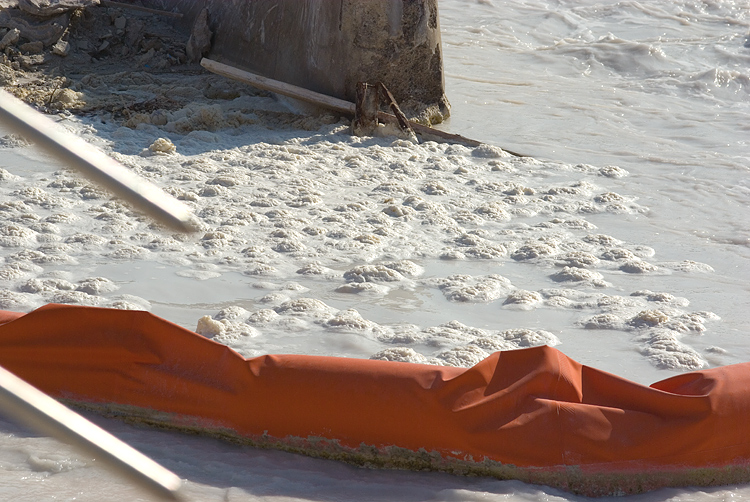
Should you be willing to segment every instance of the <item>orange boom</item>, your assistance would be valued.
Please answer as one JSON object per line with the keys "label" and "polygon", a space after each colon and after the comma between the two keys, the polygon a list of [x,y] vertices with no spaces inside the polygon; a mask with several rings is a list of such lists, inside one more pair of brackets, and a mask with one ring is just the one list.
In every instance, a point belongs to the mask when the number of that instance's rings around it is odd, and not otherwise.
{"label": "orange boom", "polygon": [[750,441],[746,419],[750,411],[750,364],[741,364],[678,375],[647,387],[577,363],[550,346],[495,353],[470,369],[344,358],[292,355],[268,355],[246,360],[231,349],[146,312],[57,305],[48,305],[25,315],[0,311],[0,364],[50,395],[89,408],[146,422],[213,434],[263,447],[272,447],[372,466],[439,470],[543,483],[587,495],[634,493],[665,486],[726,484],[750,481]]}

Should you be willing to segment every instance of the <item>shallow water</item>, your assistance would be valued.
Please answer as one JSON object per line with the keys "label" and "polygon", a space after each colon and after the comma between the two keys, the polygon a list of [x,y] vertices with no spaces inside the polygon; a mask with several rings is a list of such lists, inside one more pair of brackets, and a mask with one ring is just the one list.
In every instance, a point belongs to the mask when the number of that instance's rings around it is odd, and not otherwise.
{"label": "shallow water", "polygon": [[[750,154],[747,146],[750,93],[749,2],[692,2],[488,1],[444,0],[440,3],[447,90],[454,114],[443,128],[541,159],[537,161],[502,156],[497,150],[411,144],[391,138],[361,140],[348,136],[345,124],[319,124],[311,131],[265,128],[260,120],[231,127],[229,117],[251,106],[285,112],[281,103],[255,98],[226,103],[198,103],[174,120],[181,128],[142,126],[134,130],[96,119],[63,123],[186,201],[207,224],[203,232],[187,240],[165,235],[122,206],[56,167],[32,148],[9,145],[0,150],[0,199],[4,216],[0,230],[1,308],[26,311],[51,301],[146,309],[194,330],[204,315],[203,332],[249,356],[277,352],[369,357],[392,348],[407,347],[422,361],[471,365],[485,339],[521,347],[512,330],[526,329],[524,343],[559,343],[560,350],[582,362],[646,384],[686,370],[750,360],[745,332],[750,316]],[[188,480],[187,492],[194,500],[579,500],[558,491],[511,482],[457,478],[433,474],[371,471],[279,453],[238,448],[210,440],[136,428],[95,418]],[[7,423],[0,431],[0,494],[7,500],[136,500],[138,495],[45,438],[36,438]],[[707,489],[662,490],[627,500],[711,501],[750,497],[748,486]],[[652,352],[649,328],[633,328],[641,311],[657,309],[669,313],[670,351]],[[168,138],[177,146],[174,154],[152,154],[147,149],[159,136]],[[217,131],[185,130],[185,119],[215,120]],[[585,328],[605,313],[615,320],[604,329]],[[571,278],[571,259],[588,272]]]}
{"label": "shallow water", "polygon": [[540,158],[625,167],[632,175],[611,181],[612,190],[635,197],[649,212],[612,219],[608,214],[586,218],[599,226],[605,219],[613,236],[652,246],[663,260],[688,259],[711,264],[715,273],[681,282],[668,290],[690,298],[693,304],[724,306],[715,310],[724,320],[709,331],[740,344],[748,321],[750,266],[750,147],[748,140],[750,109],[750,2],[621,2],[569,1],[547,2],[458,1],[440,3],[446,62],[446,83],[454,110],[446,128]]}
{"label": "shallow water", "polygon": [[635,232],[658,239],[660,234],[677,235],[685,248],[695,248],[698,253],[728,252],[747,259],[750,230],[748,215],[748,172],[750,165],[747,118],[750,113],[750,51],[747,44],[750,21],[749,2],[616,2],[604,4],[590,1],[528,2],[482,2],[459,1],[441,3],[447,86],[455,110],[447,126],[473,137],[542,158],[601,165],[616,164],[638,176],[636,184],[631,177],[622,182],[651,212],[635,226]]}

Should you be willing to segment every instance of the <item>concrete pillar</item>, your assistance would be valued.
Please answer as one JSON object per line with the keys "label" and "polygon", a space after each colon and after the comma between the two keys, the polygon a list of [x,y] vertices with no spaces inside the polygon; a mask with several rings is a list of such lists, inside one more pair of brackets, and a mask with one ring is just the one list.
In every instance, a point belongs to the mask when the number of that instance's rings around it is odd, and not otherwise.
{"label": "concrete pillar", "polygon": [[388,87],[407,115],[431,123],[439,122],[449,115],[449,104],[444,92],[443,64],[437,0],[152,0],[161,8],[175,8],[186,15],[186,22],[190,23],[205,6],[209,11],[209,25],[214,34],[210,58],[272,78],[354,102],[357,81],[375,82],[382,81]]}

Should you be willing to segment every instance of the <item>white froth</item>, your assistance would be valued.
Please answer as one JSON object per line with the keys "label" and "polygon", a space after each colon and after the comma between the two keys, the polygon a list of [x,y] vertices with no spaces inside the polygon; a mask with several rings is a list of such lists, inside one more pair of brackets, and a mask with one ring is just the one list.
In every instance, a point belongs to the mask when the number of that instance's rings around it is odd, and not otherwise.
{"label": "white froth", "polygon": [[105,304],[101,306],[105,307],[126,310],[136,310],[149,311],[152,309],[152,305],[149,301],[137,296],[125,294],[113,297]]}
{"label": "white froth", "polygon": [[601,273],[594,271],[577,267],[564,266],[562,270],[551,275],[550,278],[556,282],[570,282],[588,285],[595,287],[606,287],[610,285],[607,283]]}
{"label": "white froth", "polygon": [[468,367],[473,366],[489,356],[489,353],[478,346],[474,345],[468,345],[461,347],[456,347],[437,354],[436,358],[445,362],[447,366]]}
{"label": "white froth", "polygon": [[217,320],[222,320],[226,319],[231,321],[242,320],[246,320],[250,317],[250,313],[242,307],[236,305],[227,307],[219,311],[213,318]]}
{"label": "white froth", "polygon": [[351,269],[343,274],[344,279],[352,283],[379,282],[395,282],[404,280],[404,276],[398,271],[384,265],[363,265]]}
{"label": "white froth", "polygon": [[406,347],[397,347],[385,349],[372,355],[370,359],[413,363],[422,364],[427,364],[427,358],[410,348]]}
{"label": "white froth", "polygon": [[[351,138],[337,117],[296,117],[279,102],[236,85],[232,99],[213,99],[210,87],[181,76],[164,85],[161,75],[142,72],[88,76],[53,95],[52,106],[78,106],[88,87],[143,100],[165,91],[186,101],[175,109],[132,114],[125,121],[113,117],[53,118],[185,202],[200,217],[202,230],[197,236],[171,236],[89,183],[43,161],[17,160],[33,151],[28,142],[11,135],[0,137],[0,255],[0,308],[26,311],[54,300],[151,310],[191,328],[207,314],[214,338],[249,356],[278,352],[369,357],[423,363],[469,365],[483,354],[560,340],[563,351],[581,361],[646,383],[687,370],[747,360],[745,344],[748,198],[746,129],[746,61],[747,7],[741,2],[632,2],[609,5],[593,2],[471,2],[444,0],[440,8],[448,96],[454,106],[448,130],[494,143],[476,148],[382,138]],[[213,442],[111,425],[188,478],[187,493],[197,500],[250,500],[261,494],[307,500],[312,485],[320,499],[513,500],[576,499],[555,491],[514,482],[396,473],[360,472],[268,452],[236,451]],[[46,441],[23,433],[3,434],[7,499],[58,498],[93,500],[108,492],[133,500],[140,497]],[[491,301],[448,301],[438,285],[456,274],[478,280],[500,271],[512,285],[500,296],[466,281],[466,297]],[[717,489],[672,489],[639,496],[647,500],[707,501],[747,496],[745,485]],[[350,282],[343,274],[363,266],[382,266],[402,277],[390,282],[362,273],[363,282]],[[555,279],[566,268],[592,271],[607,284],[597,285],[571,269]],[[508,156],[500,145],[540,158]],[[386,266],[405,260],[422,269]],[[292,280],[309,290],[284,288]]]}
{"label": "white froth", "polygon": [[364,319],[356,309],[348,309],[346,310],[340,311],[330,318],[323,322],[323,326],[337,330],[343,330],[357,332],[376,332],[380,330],[378,325],[371,321]]}
{"label": "white froth", "polygon": [[92,295],[99,295],[112,292],[118,290],[120,287],[110,280],[102,277],[91,278],[85,279],[79,282],[75,289],[82,292]]}
{"label": "white froth", "polygon": [[714,272],[714,268],[707,264],[693,261],[691,259],[679,262],[664,262],[659,264],[662,266],[676,271],[688,273],[709,273]]}
{"label": "white froth", "polygon": [[274,309],[279,315],[301,315],[310,316],[318,318],[327,318],[331,316],[334,310],[323,302],[313,298],[301,298],[287,301],[286,301]]}
{"label": "white froth", "polygon": [[519,348],[518,345],[511,341],[501,337],[489,336],[485,337],[481,337],[474,340],[470,343],[480,348],[489,353],[508,350],[515,350]]}
{"label": "white froth", "polygon": [[4,289],[0,291],[0,309],[19,312],[27,311],[36,306],[37,302],[33,295],[21,292],[15,292]]}
{"label": "white froth", "polygon": [[438,286],[448,300],[456,302],[475,302],[488,303],[507,295],[512,286],[509,280],[497,274],[493,274],[483,277],[476,277],[465,275],[454,275],[438,281]]}
{"label": "white froth", "polygon": [[544,345],[553,346],[557,345],[561,343],[558,337],[547,331],[541,330],[519,329],[511,329],[499,333],[500,336],[519,347],[531,347]]}
{"label": "white froth", "polygon": [[490,334],[485,330],[468,326],[458,321],[454,320],[442,325],[428,328],[423,330],[424,341],[428,346],[440,348],[447,347],[456,347],[480,337],[485,337]]}
{"label": "white froth", "polygon": [[658,271],[660,269],[658,267],[643,260],[630,260],[620,265],[619,270],[627,273],[634,274],[638,274],[653,273]]}
{"label": "white froth", "polygon": [[504,306],[507,306],[526,310],[534,308],[540,305],[543,301],[543,297],[539,292],[523,290],[518,289],[511,292],[504,301]]}

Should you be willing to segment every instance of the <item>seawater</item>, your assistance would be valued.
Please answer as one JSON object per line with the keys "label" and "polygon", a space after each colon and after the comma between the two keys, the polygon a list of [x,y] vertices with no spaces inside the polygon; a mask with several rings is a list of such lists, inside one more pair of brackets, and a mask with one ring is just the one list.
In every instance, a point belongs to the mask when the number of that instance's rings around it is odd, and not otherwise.
{"label": "seawater", "polygon": [[[710,265],[715,272],[704,274],[619,277],[620,292],[659,288],[690,299],[690,309],[714,311],[722,320],[710,324],[705,343],[727,347],[732,355],[708,362],[714,365],[750,359],[750,344],[745,341],[750,312],[750,119],[750,1],[662,1],[639,2],[442,0],[440,9],[447,91],[454,109],[445,129],[548,161],[625,168],[631,175],[606,181],[607,188],[637,201],[647,212],[586,215],[586,219],[620,240],[653,248],[660,261],[689,259]],[[201,438],[137,428],[95,417],[90,417],[190,480],[187,491],[190,500],[435,500],[550,501],[583,499],[543,487],[425,473],[371,471],[277,452],[249,450]],[[51,440],[37,437],[11,424],[2,424],[0,438],[1,493],[14,500],[145,500],[149,499]],[[193,308],[207,313],[229,303],[251,307],[266,291],[248,289],[239,276],[209,265],[199,288],[218,291],[210,304],[177,264],[145,261],[133,267],[102,258],[94,272],[119,279],[120,293],[147,296],[137,282],[144,278],[161,287],[152,298],[153,310],[173,320]],[[352,300],[338,293],[321,293],[326,303],[343,309],[355,305],[365,318],[394,318],[394,311],[413,324],[428,325],[421,312],[453,308],[445,300],[430,301],[417,290],[396,289],[384,298]],[[657,374],[626,355],[629,341],[593,340],[585,333],[559,333],[565,353],[617,369],[619,374]],[[626,500],[695,502],[750,498],[747,485],[706,489],[683,488],[658,491]],[[300,333],[290,333],[288,338],[263,348],[280,351],[291,346],[355,355],[368,354],[376,349],[356,337],[299,342]],[[537,318],[527,312],[488,313],[479,306],[470,306],[468,317],[490,325],[492,315],[549,329],[551,323],[569,324],[565,311]],[[524,275],[519,263],[498,271],[514,281]],[[478,275],[489,272],[458,263],[455,271]],[[0,160],[7,165],[17,164],[16,153],[0,152]],[[445,264],[423,263],[428,275]],[[117,136],[102,126],[101,133],[109,139]],[[43,172],[42,163],[33,165],[33,172]]]}

